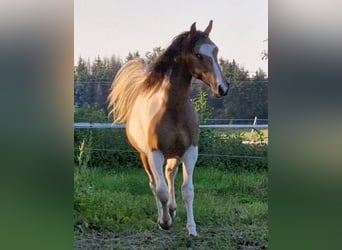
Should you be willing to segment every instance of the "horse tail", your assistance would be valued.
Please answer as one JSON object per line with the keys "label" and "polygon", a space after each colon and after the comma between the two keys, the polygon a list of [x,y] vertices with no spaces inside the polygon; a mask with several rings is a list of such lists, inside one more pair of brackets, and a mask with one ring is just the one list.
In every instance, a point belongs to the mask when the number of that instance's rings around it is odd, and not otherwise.
{"label": "horse tail", "polygon": [[139,93],[139,89],[142,85],[146,79],[147,73],[145,65],[143,59],[133,59],[124,64],[118,72],[113,82],[109,91],[108,101],[108,105],[109,115],[113,115],[114,119],[114,123],[124,123],[126,122],[137,96]]}

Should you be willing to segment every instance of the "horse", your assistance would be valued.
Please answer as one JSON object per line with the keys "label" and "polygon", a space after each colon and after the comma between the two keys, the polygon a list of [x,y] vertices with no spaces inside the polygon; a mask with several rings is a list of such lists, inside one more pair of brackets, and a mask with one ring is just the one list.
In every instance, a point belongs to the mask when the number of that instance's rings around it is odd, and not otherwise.
{"label": "horse", "polygon": [[108,100],[108,106],[109,114],[114,116],[114,123],[125,123],[127,137],[132,146],[139,152],[142,164],[149,178],[149,185],[155,198],[158,212],[158,224],[160,229],[169,230],[176,215],[177,204],[175,198],[174,183],[179,165],[182,164],[183,180],[181,191],[187,214],[187,228],[189,235],[198,236],[193,213],[194,187],[193,182],[193,173],[198,154],[199,124],[198,116],[189,97],[190,89],[192,80],[196,79],[208,85],[213,95],[219,97],[227,95],[229,88],[229,83],[221,71],[217,60],[218,48],[209,37],[213,22],[211,19],[205,31],[196,30],[196,21],[192,24],[189,31],[185,31],[174,38],[169,46],[152,64],[146,65],[142,59],[138,58],[133,59],[124,64],[115,77],[109,91]]}

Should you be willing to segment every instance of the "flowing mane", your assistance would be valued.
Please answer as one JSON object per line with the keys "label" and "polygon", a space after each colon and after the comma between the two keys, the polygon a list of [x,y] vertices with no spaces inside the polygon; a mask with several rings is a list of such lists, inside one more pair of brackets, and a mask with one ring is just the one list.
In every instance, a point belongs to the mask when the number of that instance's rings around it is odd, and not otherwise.
{"label": "flowing mane", "polygon": [[148,89],[154,88],[154,86],[161,83],[168,72],[174,65],[176,63],[175,59],[183,52],[190,52],[198,40],[202,38],[207,38],[208,36],[203,32],[197,31],[190,41],[187,40],[189,34],[189,30],[180,34],[174,38],[171,44],[157,59],[150,67],[149,71],[150,71],[148,76],[145,82],[145,88]]}
{"label": "flowing mane", "polygon": [[188,40],[189,35],[189,31],[186,31],[175,37],[169,47],[157,58],[155,62],[148,66],[145,63],[143,59],[134,59],[127,62],[118,72],[110,89],[110,93],[108,97],[109,114],[114,114],[114,123],[125,123],[130,114],[131,108],[138,95],[142,93],[154,93],[169,79],[164,79],[168,73],[176,63],[176,58],[183,52],[188,52],[190,53],[196,42],[203,38],[209,37],[203,32],[197,30],[190,40]]}

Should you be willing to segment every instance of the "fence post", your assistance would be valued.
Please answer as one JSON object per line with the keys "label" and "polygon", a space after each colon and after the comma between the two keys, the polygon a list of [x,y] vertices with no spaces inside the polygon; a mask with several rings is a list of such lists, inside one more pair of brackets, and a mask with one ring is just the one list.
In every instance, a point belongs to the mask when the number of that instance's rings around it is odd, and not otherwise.
{"label": "fence post", "polygon": [[[253,126],[256,125],[257,120],[257,116],[256,115],[253,122]],[[252,135],[254,131],[254,127],[253,129],[252,127],[250,135],[250,140],[252,140]]]}

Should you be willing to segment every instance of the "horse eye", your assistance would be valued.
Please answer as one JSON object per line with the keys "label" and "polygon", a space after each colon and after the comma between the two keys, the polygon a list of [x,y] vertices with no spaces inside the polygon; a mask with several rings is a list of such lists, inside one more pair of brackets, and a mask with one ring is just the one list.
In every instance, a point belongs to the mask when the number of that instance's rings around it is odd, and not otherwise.
{"label": "horse eye", "polygon": [[203,56],[201,54],[197,53],[196,52],[196,57],[201,60],[203,59]]}

